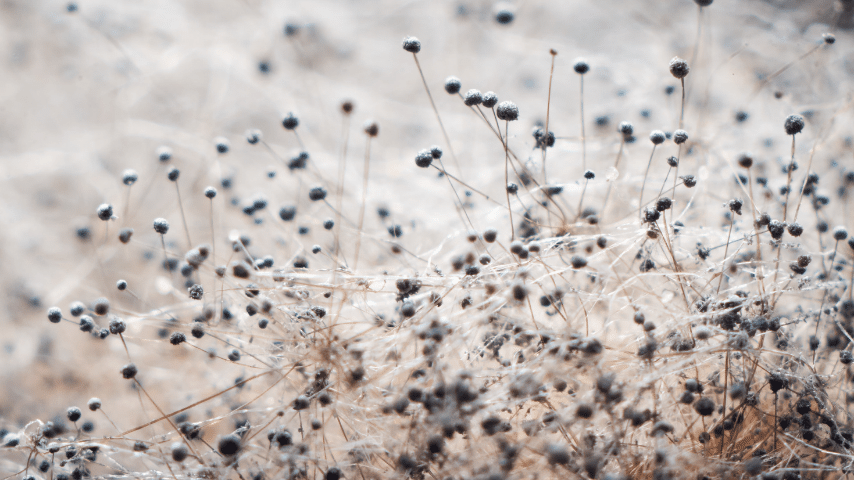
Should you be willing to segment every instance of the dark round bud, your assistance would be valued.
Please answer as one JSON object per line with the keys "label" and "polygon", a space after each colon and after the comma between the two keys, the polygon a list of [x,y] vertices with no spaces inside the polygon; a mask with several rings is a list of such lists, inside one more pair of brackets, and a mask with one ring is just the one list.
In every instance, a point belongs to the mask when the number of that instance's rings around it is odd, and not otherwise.
{"label": "dark round bud", "polygon": [[781,239],[785,230],[785,224],[777,220],[772,220],[768,225],[768,229],[773,239],[777,240]]}
{"label": "dark round bud", "polygon": [[844,350],[840,352],[840,363],[845,364],[843,365],[848,365],[854,362],[854,356],[850,351]]}
{"label": "dark round bud", "polygon": [[167,233],[169,229],[169,224],[167,220],[163,218],[156,218],[153,223],[153,227],[156,233],[163,235]]}
{"label": "dark round bud", "polygon": [[178,180],[180,174],[180,170],[178,168],[174,167],[170,167],[167,171],[167,176],[168,180],[173,181],[173,182]]}
{"label": "dark round bud", "polygon": [[336,467],[332,467],[326,472],[324,480],[340,480],[343,474],[342,473],[340,469]]}
{"label": "dark round bud", "polygon": [[130,240],[134,232],[135,231],[131,228],[124,228],[120,230],[118,237],[121,243],[125,244],[129,243]]}
{"label": "dark round bud", "polygon": [[497,238],[497,230],[492,228],[488,229],[483,232],[483,240],[488,243],[493,243]]}
{"label": "dark round bud", "polygon": [[430,147],[429,151],[431,155],[434,159],[439,159],[442,157],[443,153],[442,149],[438,146],[434,145],[435,146]]}
{"label": "dark round bud", "polygon": [[454,76],[449,76],[451,77],[446,78],[444,88],[447,93],[453,95],[459,93],[461,89],[461,83],[460,79]]}
{"label": "dark round bud", "polygon": [[354,108],[354,105],[352,101],[346,100],[341,103],[341,109],[343,114],[347,115],[351,114]]}
{"label": "dark round bud", "polygon": [[665,141],[666,137],[664,132],[659,130],[655,130],[651,132],[649,137],[651,142],[655,145],[660,145]]}
{"label": "dark round bud", "polygon": [[847,242],[849,246],[853,251],[854,249],[854,237],[850,237]]}
{"label": "dark round bud", "polygon": [[727,205],[730,211],[738,215],[742,214],[743,201],[737,198],[729,201]]}
{"label": "dark round bud", "polygon": [[590,68],[589,63],[583,58],[577,58],[574,62],[573,70],[577,73],[583,75],[589,72]]}
{"label": "dark round bud", "polygon": [[173,345],[177,346],[186,341],[186,337],[184,333],[179,332],[175,332],[171,334],[170,339],[170,343]]}
{"label": "dark round bud", "polygon": [[803,129],[805,125],[804,117],[796,114],[792,114],[787,117],[784,124],[785,130],[788,135],[794,135],[800,133]]}
{"label": "dark round bud", "polygon": [[499,103],[496,109],[496,114],[498,119],[506,121],[514,121],[518,119],[519,113],[518,107],[512,102],[507,101]]}
{"label": "dark round bud", "polygon": [[[216,137],[214,141],[216,151],[220,154],[227,154],[230,148],[229,141],[224,137]],[[258,139],[260,139],[259,135]],[[260,131],[259,134],[260,135]]]}
{"label": "dark round bud", "polygon": [[674,168],[678,166],[678,158],[674,156],[670,156],[666,160],[669,166]]}
{"label": "dark round bud", "polygon": [[326,197],[328,192],[323,186],[317,186],[310,189],[309,194],[309,199],[313,201],[317,201],[324,200]]}
{"label": "dark round bud", "polygon": [[92,397],[88,402],[87,405],[90,411],[96,411],[101,408],[102,403],[100,399],[96,397]]}
{"label": "dark round bud", "polygon": [[47,315],[48,319],[51,323],[59,323],[62,319],[62,313],[60,308],[56,307],[51,307],[48,311]]}
{"label": "dark round bud", "polygon": [[750,153],[745,152],[741,153],[738,159],[738,163],[742,168],[749,169],[753,164],[753,159]]}
{"label": "dark round bud", "polygon": [[573,268],[578,269],[582,268],[586,266],[588,262],[586,258],[583,257],[578,255],[575,255],[571,257],[570,262]]}
{"label": "dark round bud", "polygon": [[81,418],[82,414],[81,410],[77,407],[71,407],[67,409],[66,414],[67,418],[72,422],[75,422]]}
{"label": "dark round bud", "polygon": [[123,378],[128,379],[133,379],[137,375],[138,371],[137,367],[133,363],[129,363],[124,366],[121,371]]}
{"label": "dark round bud", "polygon": [[101,204],[97,209],[97,215],[99,219],[103,221],[107,221],[111,219],[113,214],[113,209],[112,205],[108,204]]}
{"label": "dark round bud", "polygon": [[674,131],[673,136],[674,143],[678,145],[684,144],[689,138],[688,133],[684,130],[678,129]]}
{"label": "dark round bud", "polygon": [[694,1],[698,6],[702,7],[706,7],[710,6],[713,2],[713,0],[694,0]]}
{"label": "dark round bud", "polygon": [[833,231],[833,238],[837,241],[843,241],[847,239],[848,237],[848,233],[845,227],[841,226],[837,226]]}
{"label": "dark round bud", "polygon": [[485,108],[493,108],[498,102],[498,97],[494,92],[488,91],[483,96],[483,100],[482,102]]}
{"label": "dark round bud", "polygon": [[595,178],[595,173],[591,170],[586,170],[583,175],[586,180],[590,180]]}
{"label": "dark round bud", "polygon": [[217,190],[213,186],[209,186],[205,188],[204,192],[205,198],[206,196],[209,200],[215,198],[217,194]]}
{"label": "dark round bud", "polygon": [[403,41],[403,49],[408,52],[415,54],[419,53],[421,49],[421,42],[415,37],[406,37]]}
{"label": "dark round bud", "polygon": [[546,137],[543,127],[538,126],[533,129],[532,134],[535,139],[536,143],[536,148],[540,148],[553,147],[555,143],[556,138],[553,132],[549,132]]}
{"label": "dark round bud", "polygon": [[822,37],[824,42],[829,45],[834,44],[836,39],[834,35],[829,33],[826,33],[822,35]]}
{"label": "dark round bud", "polygon": [[125,280],[121,279],[116,282],[116,286],[119,291],[123,291],[127,289],[129,283]]}
{"label": "dark round bud", "polygon": [[670,62],[669,67],[671,73],[675,78],[680,79],[684,79],[688,74],[690,70],[688,63],[684,60],[678,57],[674,57]]}
{"label": "dark round bud", "polygon": [[174,442],[171,447],[171,455],[174,461],[178,462],[182,462],[186,459],[189,454],[188,449],[184,443],[178,442]]}
{"label": "dark round bud", "polygon": [[495,18],[497,22],[502,25],[506,25],[511,23],[514,19],[514,13],[510,10],[506,8],[502,8],[497,10],[495,14]]}
{"label": "dark round bud", "polygon": [[241,445],[241,440],[239,436],[235,434],[229,434],[220,438],[218,442],[218,452],[224,456],[232,456],[238,453]]}
{"label": "dark round bud", "polygon": [[365,133],[370,137],[374,137],[378,136],[379,130],[378,123],[372,120],[370,120],[365,123],[364,128]]}
{"label": "dark round bud", "polygon": [[126,330],[126,325],[124,321],[118,318],[115,318],[110,321],[109,326],[109,330],[111,334],[118,335],[124,333]]}
{"label": "dark round bud", "polygon": [[166,146],[160,146],[157,151],[158,160],[162,163],[168,162],[172,157],[172,149]]}
{"label": "dark round bud", "polygon": [[330,219],[326,219],[323,223],[323,228],[327,230],[331,230],[334,226],[334,220]]}
{"label": "dark round bud", "polygon": [[696,412],[702,416],[708,416],[713,413],[715,408],[715,404],[713,400],[708,397],[702,397],[694,404],[694,408]]}
{"label": "dark round bud", "polygon": [[288,112],[285,116],[282,121],[283,127],[287,130],[294,130],[299,124],[299,120],[292,112]]}
{"label": "dark round bud", "polygon": [[656,203],[656,210],[660,212],[670,209],[672,205],[672,200],[668,197],[660,197]]}
{"label": "dark round bud", "polygon": [[464,104],[468,106],[475,106],[481,104],[483,101],[483,96],[479,90],[474,89],[470,89],[470,90],[466,92],[463,98]]}
{"label": "dark round bud", "polygon": [[296,207],[292,206],[285,206],[280,209],[279,214],[280,218],[284,221],[291,221],[295,218],[296,212]]}
{"label": "dark round bud", "polygon": [[101,297],[101,298],[96,299],[93,305],[93,310],[96,315],[101,316],[107,315],[110,309],[110,305],[109,301],[105,298]]}
{"label": "dark round bud", "polygon": [[122,181],[124,185],[130,186],[134,184],[138,179],[138,174],[135,170],[131,169],[125,169],[122,176]]}
{"label": "dark round bud", "polygon": [[196,300],[201,300],[204,295],[204,291],[202,286],[198,284],[195,284],[188,288],[188,294],[191,299]]}
{"label": "dark round bud", "polygon": [[434,158],[433,157],[430,151],[425,149],[418,152],[415,158],[415,162],[417,166],[423,168],[427,168],[431,165]]}
{"label": "dark round bud", "polygon": [[629,121],[624,121],[619,124],[618,131],[626,138],[633,136],[633,126]]}
{"label": "dark round bud", "polygon": [[799,223],[795,222],[788,225],[788,233],[794,237],[798,237],[803,233],[804,229]]}

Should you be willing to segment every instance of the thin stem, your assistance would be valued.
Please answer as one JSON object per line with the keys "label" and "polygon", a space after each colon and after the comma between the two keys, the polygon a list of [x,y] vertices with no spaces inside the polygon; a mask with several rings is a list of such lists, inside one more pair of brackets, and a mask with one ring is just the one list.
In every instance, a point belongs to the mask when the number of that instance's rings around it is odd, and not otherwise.
{"label": "thin stem", "polygon": [[685,83],[684,77],[680,79],[681,83],[681,110],[680,115],[679,128],[682,129],[683,127],[684,121],[685,99]]}
{"label": "thin stem", "polygon": [[440,117],[439,112],[435,104],[431,93],[428,86],[417,56],[414,52],[413,56],[431,105],[435,114],[444,138],[450,152],[455,165],[458,171],[461,171],[459,164],[457,160],[450,141]]}
{"label": "thin stem", "polygon": [[[505,153],[505,191],[507,200],[508,210],[511,228],[511,241],[515,240],[515,228],[513,224],[512,209],[510,201],[510,194],[508,189],[509,181],[509,165],[508,142],[509,138],[504,141]],[[505,121],[505,138],[508,134],[509,130],[509,121]]]}
{"label": "thin stem", "polygon": [[654,145],[650,156],[644,177],[644,180],[642,184],[642,187],[639,198],[639,204],[638,217],[641,218],[641,213],[643,206],[643,195],[645,187],[645,184],[651,164],[657,145]]}
{"label": "thin stem", "polygon": [[584,118],[584,76],[580,74],[580,114],[581,128],[582,150],[582,166],[583,170],[586,170],[586,140]]}
{"label": "thin stem", "polygon": [[731,221],[728,235],[724,253],[724,257],[722,263],[721,275],[719,281],[719,283],[716,294],[718,296],[722,285],[723,278],[725,274],[726,259],[728,254],[728,248],[730,241],[731,234],[733,229],[734,219],[731,213],[730,220]]}
{"label": "thin stem", "polygon": [[192,241],[191,241],[189,229],[187,224],[182,203],[179,186],[176,180],[175,183],[180,212],[181,212],[182,221],[188,243],[188,249],[191,249],[193,245]]}
{"label": "thin stem", "polygon": [[547,114],[546,116],[544,137],[545,141],[543,148],[542,160],[543,164],[543,170],[544,184],[548,185],[546,166],[547,149],[549,136],[550,105],[550,101],[552,88],[552,83],[554,70],[555,58],[557,54],[557,50],[551,49],[550,53],[552,57],[549,81],[547,104]]}
{"label": "thin stem", "polygon": [[363,229],[367,190],[369,174],[370,156],[371,137],[368,136],[366,146],[364,165],[362,197],[359,218],[355,254],[353,266],[353,271],[355,272],[358,265]]}

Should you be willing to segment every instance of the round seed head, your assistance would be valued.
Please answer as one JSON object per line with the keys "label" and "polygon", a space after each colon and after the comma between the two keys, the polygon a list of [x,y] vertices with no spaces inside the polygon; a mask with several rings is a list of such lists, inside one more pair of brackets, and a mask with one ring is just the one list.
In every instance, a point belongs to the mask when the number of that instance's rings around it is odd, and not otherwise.
{"label": "round seed head", "polygon": [[138,371],[137,367],[133,363],[129,363],[124,366],[121,371],[123,378],[128,379],[133,379],[137,375]]}
{"label": "round seed head", "polygon": [[666,136],[664,132],[660,130],[655,130],[650,133],[650,140],[654,145],[658,145],[662,144],[665,140]]}
{"label": "round seed head", "polygon": [[430,151],[425,149],[418,152],[415,158],[415,162],[418,167],[424,168],[428,168],[432,163],[433,157]]}
{"label": "round seed head", "polygon": [[753,158],[751,154],[747,152],[744,152],[739,155],[738,162],[739,166],[743,168],[748,169],[753,165]]}
{"label": "round seed head", "polygon": [[829,33],[822,34],[822,38],[825,43],[829,45],[834,44],[836,39],[834,35]]}
{"label": "round seed head", "polygon": [[489,243],[493,243],[497,238],[497,230],[493,228],[489,228],[483,232],[483,238],[485,242]]}
{"label": "round seed head", "polygon": [[182,462],[186,459],[189,454],[188,448],[184,443],[180,442],[174,442],[171,447],[171,455],[174,461],[178,462]]}
{"label": "round seed head", "polygon": [[674,131],[673,136],[674,143],[678,145],[684,144],[689,138],[688,133],[684,130],[678,129]]}
{"label": "round seed head", "polygon": [[507,187],[507,192],[512,195],[516,195],[518,192],[518,185],[514,183],[508,183],[506,189]]}
{"label": "round seed head", "polygon": [[324,187],[320,186],[314,186],[309,192],[309,199],[313,201],[317,201],[324,200],[326,197],[328,192]]}
{"label": "round seed head", "polygon": [[439,159],[442,157],[443,153],[442,149],[438,146],[435,146],[435,145],[429,148],[430,153],[434,160],[435,159]]}
{"label": "round seed head", "polygon": [[578,269],[582,268],[586,266],[588,262],[587,259],[581,256],[577,255],[576,255],[572,257],[571,256],[570,262],[573,268]]}
{"label": "round seed head", "polygon": [[519,113],[518,107],[514,103],[509,101],[499,103],[496,109],[497,116],[500,120],[509,121],[514,121],[518,119]]}
{"label": "round seed head", "polygon": [[850,237],[849,236],[848,243],[849,247],[853,250],[854,250],[854,236]]}
{"label": "round seed head", "polygon": [[693,175],[684,175],[686,176],[681,176],[679,177],[683,180],[683,184],[688,188],[692,188],[697,185],[697,180],[695,176]]}
{"label": "round seed head", "polygon": [[471,89],[465,93],[464,98],[464,104],[468,106],[475,106],[481,104],[483,101],[483,96],[479,90]]}
{"label": "round seed head", "polygon": [[585,171],[583,175],[586,180],[591,180],[595,178],[595,174],[591,169],[590,171],[589,169]]}
{"label": "round seed head", "polygon": [[170,167],[167,171],[167,179],[174,182],[177,181],[180,175],[180,171],[178,168],[174,167]]}
{"label": "round seed head", "polygon": [[416,54],[420,52],[421,48],[421,42],[415,37],[405,37],[402,44],[404,50],[411,53]]}
{"label": "round seed head", "polygon": [[505,6],[501,6],[500,8],[496,10],[495,15],[496,22],[502,25],[506,25],[511,23],[514,19],[514,14],[512,10]]}
{"label": "round seed head", "polygon": [[88,402],[87,405],[91,412],[92,411],[96,411],[101,408],[102,403],[100,399],[96,397],[92,397]]}
{"label": "round seed head", "polygon": [[188,288],[188,294],[191,299],[196,300],[201,300],[204,295],[204,291],[202,286],[198,284],[195,284]]}
{"label": "round seed head", "polygon": [[364,130],[366,134],[370,137],[374,137],[378,136],[379,128],[378,123],[372,120],[368,120],[364,125]]}
{"label": "round seed head", "polygon": [[678,166],[678,158],[674,156],[670,156],[666,160],[669,166],[674,168]]}
{"label": "round seed head", "polygon": [[796,114],[792,114],[787,117],[784,124],[785,130],[788,135],[794,135],[800,133],[803,129],[805,125],[804,117],[800,115]]}
{"label": "round seed head", "polygon": [[554,146],[556,138],[553,132],[549,132],[547,137],[543,127],[538,126],[533,129],[532,134],[535,139],[536,143],[536,148],[540,148],[540,149]]}
{"label": "round seed head", "polygon": [[62,318],[62,313],[60,308],[56,307],[51,307],[48,311],[47,315],[48,319],[51,323],[59,323]]}
{"label": "round seed head", "polygon": [[341,108],[343,115],[347,115],[351,114],[354,108],[354,106],[353,102],[349,100],[346,100],[341,103]]}
{"label": "round seed head", "polygon": [[633,124],[627,121],[624,121],[619,124],[618,131],[623,135],[624,139],[627,139],[633,136]]}
{"label": "round seed head", "polygon": [[460,79],[454,76],[450,76],[446,78],[444,87],[447,93],[453,95],[459,93],[461,89],[461,83]]}
{"label": "round seed head", "polygon": [[118,318],[115,318],[110,321],[109,328],[110,334],[118,335],[126,331],[126,325],[124,321]]}
{"label": "round seed head", "polygon": [[238,435],[234,434],[229,434],[220,438],[218,442],[218,452],[224,456],[232,456],[238,453],[241,445],[241,439]]}
{"label": "round seed head", "polygon": [[670,209],[672,206],[672,200],[668,197],[660,197],[656,203],[656,210],[661,212]]}
{"label": "round seed head", "polygon": [[843,241],[847,239],[848,237],[848,233],[845,227],[841,226],[837,226],[833,231],[833,238],[837,241]]}
{"label": "round seed head", "polygon": [[710,6],[713,2],[713,0],[694,0],[694,1],[698,6],[702,7],[706,7]]}
{"label": "round seed head", "polygon": [[794,223],[789,224],[787,229],[790,234],[794,237],[798,237],[803,233],[804,229],[802,225],[796,222],[792,222]]}
{"label": "round seed head", "polygon": [[204,192],[205,198],[206,196],[209,200],[215,198],[217,194],[217,190],[213,186],[209,186],[205,188]]}
{"label": "round seed head", "polygon": [[100,220],[107,221],[111,219],[113,215],[113,209],[112,205],[104,203],[100,205],[97,209],[97,215]]}
{"label": "round seed head", "polygon": [[583,58],[579,58],[575,59],[573,68],[576,73],[583,75],[587,73],[590,69],[589,63]]}
{"label": "round seed head", "polygon": [[674,57],[670,62],[669,66],[671,74],[677,79],[681,79],[685,78],[688,74],[690,70],[688,63],[684,60],[678,57]]}
{"label": "round seed head", "polygon": [[138,174],[135,170],[131,169],[125,169],[122,176],[122,181],[124,185],[130,186],[134,184],[138,179]]}
{"label": "round seed head", "polygon": [[494,92],[488,91],[483,96],[483,103],[484,107],[489,108],[493,108],[498,102],[498,97]]}
{"label": "round seed head", "polygon": [[252,145],[257,144],[261,140],[262,136],[262,132],[257,129],[250,129],[245,132],[245,137],[248,143]]}
{"label": "round seed head", "polygon": [[163,218],[156,218],[153,223],[153,227],[156,233],[163,235],[167,233],[169,229],[169,224],[167,220]]}
{"label": "round seed head", "polygon": [[168,162],[172,157],[173,153],[171,148],[167,146],[162,146],[158,148],[156,153],[159,161],[162,163]]}
{"label": "round seed head", "polygon": [[228,153],[230,146],[229,141],[224,137],[215,137],[214,142],[216,151],[220,154],[224,154]]}
{"label": "round seed head", "polygon": [[72,422],[75,422],[80,419],[82,415],[82,411],[77,407],[69,407],[67,410],[66,415],[68,419]]}
{"label": "round seed head", "polygon": [[299,121],[297,117],[291,112],[290,112],[283,118],[282,123],[283,127],[287,130],[294,130],[299,125]]}
{"label": "round seed head", "polygon": [[730,211],[735,212],[738,216],[742,214],[743,201],[740,199],[736,198],[729,201],[727,205]]}

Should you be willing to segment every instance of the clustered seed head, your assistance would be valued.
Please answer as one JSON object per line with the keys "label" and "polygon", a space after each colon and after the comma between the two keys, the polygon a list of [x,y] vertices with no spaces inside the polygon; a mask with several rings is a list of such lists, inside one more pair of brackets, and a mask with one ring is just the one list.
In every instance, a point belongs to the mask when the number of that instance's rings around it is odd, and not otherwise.
{"label": "clustered seed head", "polygon": [[188,288],[188,294],[191,299],[196,300],[201,300],[204,295],[204,291],[202,286],[198,284],[195,284]]}
{"label": "clustered seed head", "polygon": [[411,36],[404,38],[402,45],[404,50],[411,53],[416,54],[420,52],[421,48],[421,42],[415,37]]}
{"label": "clustered seed head", "polygon": [[470,90],[466,92],[463,98],[464,104],[468,106],[475,106],[481,104],[483,101],[483,96],[479,90],[474,89],[470,89]]}
{"label": "clustered seed head", "polygon": [[729,201],[727,205],[730,211],[738,215],[742,214],[743,201],[737,198]]}
{"label": "clustered seed head", "polygon": [[446,78],[444,86],[446,93],[453,95],[459,93],[461,89],[461,83],[460,79],[454,76],[450,76]]}
{"label": "clustered seed head", "polygon": [[674,57],[670,62],[669,67],[671,73],[675,78],[680,79],[684,79],[688,74],[690,70],[688,63],[684,60],[678,57]]}
{"label": "clustered seed head", "polygon": [[796,114],[792,114],[787,117],[784,124],[785,130],[788,135],[795,135],[801,132],[805,125],[804,117],[800,115]]}
{"label": "clustered seed head", "polygon": [[489,108],[493,108],[498,102],[498,98],[496,94],[491,91],[487,91],[483,96],[483,103],[484,107]]}
{"label": "clustered seed head", "polygon": [[164,235],[168,232],[169,228],[169,223],[166,219],[162,218],[156,218],[153,223],[153,227],[156,233]]}
{"label": "clustered seed head", "polygon": [[124,185],[130,186],[134,184],[138,179],[138,174],[135,170],[131,169],[125,169],[122,176],[122,181]]}
{"label": "clustered seed head", "polygon": [[292,112],[288,112],[284,117],[282,121],[283,127],[287,130],[292,130],[296,129],[299,124],[299,119]]}
{"label": "clustered seed head", "polygon": [[111,219],[113,215],[113,209],[112,205],[104,203],[100,205],[97,209],[97,215],[99,219],[103,221],[107,221]]}
{"label": "clustered seed head", "polygon": [[846,228],[842,226],[838,226],[834,228],[832,235],[835,241],[844,241],[848,237],[848,233]]}
{"label": "clustered seed head", "polygon": [[591,180],[595,178],[595,174],[591,169],[590,171],[589,169],[585,171],[583,175],[586,180]]}
{"label": "clustered seed head", "polygon": [[431,165],[434,158],[430,151],[425,149],[418,152],[415,158],[415,162],[417,166],[423,168],[427,168]]}
{"label": "clustered seed head", "polygon": [[496,114],[499,120],[508,121],[514,121],[518,119],[519,114],[519,110],[515,103],[509,101],[505,101],[498,104],[496,110]]}
{"label": "clustered seed head", "polygon": [[680,129],[676,129],[673,134],[673,140],[675,144],[679,145],[683,144],[687,141],[689,137],[687,131]]}

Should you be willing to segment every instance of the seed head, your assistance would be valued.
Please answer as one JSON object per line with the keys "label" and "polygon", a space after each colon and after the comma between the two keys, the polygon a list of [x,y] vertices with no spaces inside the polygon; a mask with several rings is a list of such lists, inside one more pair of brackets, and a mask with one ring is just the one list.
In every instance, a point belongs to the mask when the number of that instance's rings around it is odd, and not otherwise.
{"label": "seed head", "polygon": [[217,190],[213,186],[209,186],[205,188],[204,192],[205,198],[206,196],[209,200],[215,198],[217,194]]}
{"label": "seed head", "polygon": [[248,143],[252,145],[257,144],[261,140],[262,136],[262,132],[257,129],[250,129],[245,132],[245,137]]}
{"label": "seed head", "polygon": [[744,152],[739,155],[738,162],[739,166],[743,168],[748,169],[753,165],[753,158],[751,154],[747,152]]}
{"label": "seed head", "polygon": [[379,128],[378,123],[372,120],[368,120],[364,125],[364,130],[366,134],[370,137],[374,137],[378,136]]}
{"label": "seed head", "polygon": [[124,366],[121,371],[123,378],[128,379],[133,379],[137,375],[138,371],[137,367],[133,363],[129,363]]}
{"label": "seed head", "polygon": [[627,121],[622,121],[619,125],[618,131],[622,134],[624,138],[630,138],[633,134],[633,124]]}
{"label": "seed head", "polygon": [[578,57],[574,62],[573,68],[575,72],[581,75],[585,74],[589,71],[590,67],[587,61],[583,58]]}
{"label": "seed head", "polygon": [[674,168],[678,166],[678,158],[674,156],[670,156],[666,160],[669,166]]}
{"label": "seed head", "polygon": [[222,136],[214,138],[214,143],[216,151],[220,154],[225,154],[229,152],[230,146],[228,139]]}
{"label": "seed head", "polygon": [[299,124],[299,120],[291,111],[283,118],[282,123],[283,127],[287,130],[294,130]]}
{"label": "seed head", "polygon": [[224,456],[232,456],[238,453],[241,445],[241,439],[238,435],[234,434],[229,434],[220,438],[218,442],[218,452]]}
{"label": "seed head", "polygon": [[583,175],[585,179],[590,180],[594,179],[595,178],[595,174],[591,169],[590,171],[589,169],[585,171]]}
{"label": "seed head", "polygon": [[483,96],[483,103],[484,107],[489,108],[493,108],[498,102],[498,97],[494,92],[488,91]]}
{"label": "seed head", "polygon": [[666,137],[664,132],[660,130],[655,130],[651,132],[649,137],[651,142],[655,145],[660,145],[665,141]]}
{"label": "seed head", "polygon": [[162,163],[168,162],[172,157],[172,149],[167,146],[162,146],[158,148],[156,153],[159,161]]}
{"label": "seed head", "polygon": [[324,187],[320,186],[314,186],[309,192],[309,199],[313,201],[317,201],[324,200],[326,197],[328,192]]}
{"label": "seed head", "polygon": [[51,323],[59,323],[62,318],[62,313],[60,308],[56,307],[51,307],[48,311],[47,315],[48,319]]}
{"label": "seed head", "polygon": [[694,0],[694,1],[698,6],[702,7],[706,7],[710,6],[713,2],[713,0]]}
{"label": "seed head", "polygon": [[104,203],[100,205],[97,209],[97,215],[99,219],[103,221],[107,221],[111,219],[113,215],[113,209],[112,205]]}
{"label": "seed head", "polygon": [[519,113],[518,107],[514,103],[509,101],[499,103],[496,109],[496,114],[498,119],[506,121],[514,121],[518,119]]}
{"label": "seed head", "polygon": [[131,169],[126,169],[123,173],[122,180],[123,184],[129,186],[133,185],[138,179],[138,174],[135,170]]}
{"label": "seed head", "polygon": [[178,168],[174,167],[170,167],[167,171],[167,177],[170,181],[174,182],[178,180],[180,174],[180,170]]}
{"label": "seed head", "polygon": [[415,158],[415,162],[418,167],[424,168],[428,168],[432,163],[433,157],[430,151],[425,149],[418,152]]}
{"label": "seed head", "polygon": [[474,89],[470,89],[470,90],[466,92],[463,98],[464,104],[468,106],[475,106],[481,104],[483,101],[483,96],[479,90]]}
{"label": "seed head", "polygon": [[740,199],[736,198],[729,201],[727,205],[728,205],[729,210],[737,214],[737,215],[741,215],[742,213],[743,201]]}
{"label": "seed head", "polygon": [[684,144],[689,138],[687,131],[680,129],[674,130],[673,137],[674,142],[678,145]]}
{"label": "seed head", "polygon": [[194,300],[201,300],[204,295],[204,291],[202,286],[198,284],[195,284],[188,288],[188,293],[190,298]]}
{"label": "seed head", "polygon": [[450,76],[446,78],[444,87],[447,93],[453,95],[459,93],[461,89],[461,83],[460,79],[454,76]]}
{"label": "seed head", "polygon": [[514,19],[514,13],[504,5],[495,12],[495,18],[496,22],[502,25],[506,25],[511,23]]}
{"label": "seed head", "polygon": [[168,232],[169,228],[169,224],[167,220],[163,218],[156,218],[153,223],[153,227],[156,233],[164,235]]}
{"label": "seed head", "polygon": [[405,37],[402,44],[404,50],[411,53],[416,54],[420,52],[421,48],[421,42],[415,37]]}
{"label": "seed head", "polygon": [[669,66],[671,74],[678,79],[684,79],[688,74],[690,70],[688,63],[684,60],[678,57],[674,57],[670,62]]}
{"label": "seed head", "polygon": [[794,135],[800,133],[803,129],[805,125],[804,117],[796,114],[792,114],[787,117],[784,124],[785,130],[788,135]]}
{"label": "seed head", "polygon": [[804,229],[802,225],[796,222],[794,222],[788,225],[788,232],[794,237],[798,237],[803,233]]}

